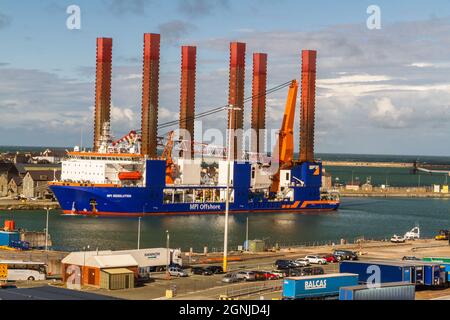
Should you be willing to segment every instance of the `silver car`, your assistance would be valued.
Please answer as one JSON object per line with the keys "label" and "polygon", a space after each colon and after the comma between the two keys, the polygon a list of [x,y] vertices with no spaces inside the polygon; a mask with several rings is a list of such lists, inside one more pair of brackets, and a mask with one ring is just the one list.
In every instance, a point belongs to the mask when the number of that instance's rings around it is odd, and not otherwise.
{"label": "silver car", "polygon": [[186,277],[188,276],[187,272],[179,268],[174,267],[170,267],[168,271],[168,272],[170,275],[171,276],[182,277]]}
{"label": "silver car", "polygon": [[237,273],[237,277],[245,281],[254,281],[256,280],[256,276],[254,272],[250,271],[241,271]]}
{"label": "silver car", "polygon": [[226,274],[222,279],[222,282],[227,283],[233,283],[238,282],[241,280],[237,277],[236,273],[228,273],[230,274]]}
{"label": "silver car", "polygon": [[300,258],[293,261],[293,262],[296,266],[301,267],[309,266],[310,264],[309,260],[308,260],[304,258]]}

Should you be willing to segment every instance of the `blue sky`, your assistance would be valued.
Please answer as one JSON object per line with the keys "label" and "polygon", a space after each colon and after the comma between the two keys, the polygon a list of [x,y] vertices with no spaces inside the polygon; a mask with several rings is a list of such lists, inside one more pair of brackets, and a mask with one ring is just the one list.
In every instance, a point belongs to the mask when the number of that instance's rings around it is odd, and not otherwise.
{"label": "blue sky", "polygon": [[[251,53],[259,50],[269,54],[268,87],[299,77],[301,49],[318,49],[318,80],[316,132],[316,151],[323,152],[450,155],[448,140],[450,132],[450,1],[272,1],[194,0],[186,1],[130,0],[64,1],[0,0],[0,108],[3,120],[0,129],[0,145],[38,145],[71,146],[79,143],[81,128],[88,143],[92,140],[92,106],[94,102],[95,38],[100,36],[113,37],[113,52],[112,125],[115,135],[121,135],[139,126],[141,58],[143,32],[162,33],[160,117],[162,122],[177,119],[179,92],[180,44],[198,45],[197,110],[203,111],[226,103],[228,87],[228,46],[230,41],[240,40],[247,43],[246,97],[251,94]],[[268,100],[268,127],[279,128],[286,92],[278,92]],[[67,30],[66,25],[66,7],[73,4],[81,7],[81,30]],[[373,4],[380,6],[382,29],[367,30],[367,7]],[[206,119],[201,127],[225,129],[224,115],[214,119]],[[246,127],[250,118],[248,104],[246,108]]]}

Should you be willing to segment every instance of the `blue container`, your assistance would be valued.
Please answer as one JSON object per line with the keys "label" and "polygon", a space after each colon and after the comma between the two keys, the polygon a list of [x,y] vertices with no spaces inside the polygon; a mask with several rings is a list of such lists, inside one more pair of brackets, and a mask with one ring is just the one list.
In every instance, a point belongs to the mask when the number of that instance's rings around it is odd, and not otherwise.
{"label": "blue container", "polygon": [[443,270],[445,275],[445,279],[447,283],[450,283],[450,263],[441,263],[441,266]]}
{"label": "blue container", "polygon": [[355,274],[342,273],[340,274],[334,274],[311,276],[285,278],[283,282],[283,299],[299,299],[316,298],[337,297],[339,294],[339,289],[342,287],[358,285],[358,276]]}
{"label": "blue container", "polygon": [[340,265],[340,273],[353,273],[358,274],[358,279],[360,283],[366,283],[373,280],[368,278],[374,276],[375,272],[379,269],[380,283],[399,282],[405,282],[412,283],[413,281],[412,276],[414,267],[410,263],[389,261],[387,262],[377,261],[343,261]]}
{"label": "blue container", "polygon": [[12,231],[13,232],[4,231],[0,231],[0,246],[10,246],[13,241],[18,241],[20,240],[20,236],[18,232]]}
{"label": "blue container", "polygon": [[396,283],[388,283],[380,284],[380,286],[375,288],[370,288],[366,285],[362,285],[350,287],[341,287],[339,294],[339,300],[415,300],[415,285],[410,283],[398,282]]}
{"label": "blue container", "polygon": [[[380,281],[380,283],[401,282],[413,283],[413,284],[429,286],[437,286],[442,285],[445,281],[444,271],[443,270],[438,263],[425,262],[421,261],[345,261],[340,264],[340,272],[348,272],[358,274],[360,283],[365,283],[374,281],[376,279]],[[375,275],[379,269],[379,280]]]}
{"label": "blue container", "polygon": [[440,276],[445,273],[444,268],[441,268],[440,264],[436,263],[424,262],[426,263],[421,264],[423,268],[424,279],[423,284],[427,286],[434,286],[441,285],[444,281],[445,276]]}

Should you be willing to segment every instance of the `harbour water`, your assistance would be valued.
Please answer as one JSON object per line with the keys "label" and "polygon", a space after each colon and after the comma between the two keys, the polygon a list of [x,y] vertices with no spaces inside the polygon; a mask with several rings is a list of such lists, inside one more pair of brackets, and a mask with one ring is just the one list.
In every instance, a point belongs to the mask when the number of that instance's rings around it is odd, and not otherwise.
{"label": "harbour water", "polygon": [[[316,214],[249,214],[249,239],[263,239],[272,244],[291,245],[321,241],[338,241],[342,238],[349,240],[353,240],[362,236],[373,239],[381,239],[390,238],[394,233],[403,234],[416,225],[420,225],[422,237],[432,237],[441,229],[450,227],[450,201],[443,199],[384,199],[342,198],[342,208],[336,212]],[[129,249],[136,248],[137,242],[138,218],[119,218],[62,216],[59,211],[50,212],[49,227],[55,249],[72,250],[79,250],[89,245],[91,250],[100,249]],[[166,229],[170,234],[170,246],[188,250],[192,246],[196,252],[203,251],[203,247],[207,245],[210,251],[221,250],[223,245],[224,216],[212,215],[194,216],[144,217],[141,221],[141,247],[151,247],[166,246]],[[30,230],[43,230],[45,226],[46,211],[13,211],[15,212],[0,212],[0,219],[13,217],[16,222],[16,226]],[[235,248],[245,242],[247,214],[230,215],[230,232],[229,236],[230,246]]]}

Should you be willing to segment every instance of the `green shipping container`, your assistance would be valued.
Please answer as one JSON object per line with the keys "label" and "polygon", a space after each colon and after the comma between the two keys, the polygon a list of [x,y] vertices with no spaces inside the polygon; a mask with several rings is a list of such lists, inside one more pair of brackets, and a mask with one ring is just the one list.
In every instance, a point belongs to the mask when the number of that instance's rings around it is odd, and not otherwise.
{"label": "green shipping container", "polygon": [[450,257],[426,257],[422,259],[423,261],[439,263],[450,263]]}
{"label": "green shipping container", "polygon": [[264,252],[265,248],[265,242],[262,240],[250,240],[249,243],[249,251],[252,252]]}

